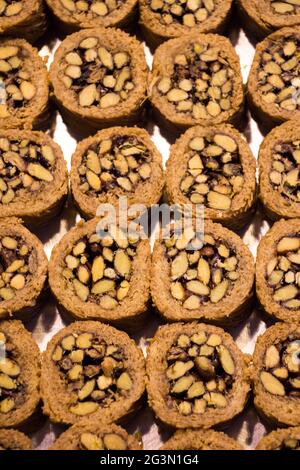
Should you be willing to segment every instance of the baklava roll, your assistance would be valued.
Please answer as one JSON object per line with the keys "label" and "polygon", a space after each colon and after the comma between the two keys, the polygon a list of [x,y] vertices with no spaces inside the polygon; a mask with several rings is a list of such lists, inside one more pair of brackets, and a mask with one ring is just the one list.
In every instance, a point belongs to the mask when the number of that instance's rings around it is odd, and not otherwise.
{"label": "baklava roll", "polygon": [[217,432],[213,430],[203,430],[185,429],[176,431],[172,437],[162,446],[160,450],[208,450],[212,451],[221,450],[243,450],[242,446],[236,441],[222,432]]}
{"label": "baklava roll", "polygon": [[283,429],[278,429],[271,432],[261,439],[257,445],[256,450],[279,450],[283,451],[296,450],[300,450],[300,426],[296,427],[291,427]]}
{"label": "baklava roll", "polygon": [[7,450],[11,451],[20,450],[32,450],[32,443],[30,439],[23,433],[19,431],[11,429],[0,429],[0,451]]}

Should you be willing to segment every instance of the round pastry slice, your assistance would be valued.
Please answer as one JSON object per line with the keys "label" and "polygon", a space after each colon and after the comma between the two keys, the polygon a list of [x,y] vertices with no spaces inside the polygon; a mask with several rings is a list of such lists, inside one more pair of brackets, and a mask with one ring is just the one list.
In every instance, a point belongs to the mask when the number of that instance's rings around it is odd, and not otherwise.
{"label": "round pastry slice", "polygon": [[41,132],[16,130],[1,130],[0,135],[0,210],[1,217],[17,216],[22,218],[27,225],[34,226],[45,223],[59,212],[68,192],[68,180],[67,169],[61,149],[49,136]]}
{"label": "round pastry slice", "polygon": [[71,183],[72,192],[75,202],[83,216],[90,218],[96,216],[99,205],[103,203],[108,203],[118,206],[120,197],[127,197],[127,205],[142,204],[148,207],[159,202],[162,193],[164,182],[162,164],[162,157],[152,142],[148,133],[143,129],[135,127],[130,128],[124,127],[113,127],[99,132],[96,136],[90,137],[80,142],[72,158]]}
{"label": "round pastry slice", "polygon": [[[30,334],[19,320],[12,321],[0,321],[0,428],[19,426],[25,424],[35,412],[40,399],[39,390],[40,368],[40,355],[38,347]],[[2,436],[0,433],[0,449],[2,444]]]}
{"label": "round pastry slice", "polygon": [[0,25],[1,35],[6,36],[23,37],[32,43],[45,33],[47,26],[46,17],[42,0],[23,0],[11,1],[1,0],[0,5]]}
{"label": "round pastry slice", "polygon": [[135,18],[137,10],[137,0],[98,0],[76,2],[72,0],[46,0],[47,5],[61,27],[68,33],[76,31],[85,28],[108,27],[129,27]]}
{"label": "round pastry slice", "polygon": [[159,119],[170,127],[182,131],[194,125],[211,125],[227,121],[231,122],[237,120],[241,113],[243,104],[243,90],[239,59],[228,39],[219,35],[203,34],[192,32],[178,38],[172,39],[159,46],[154,55],[153,66],[149,79],[149,97]]}
{"label": "round pastry slice", "polygon": [[100,421],[89,421],[85,423],[76,424],[60,435],[58,439],[57,439],[49,450],[91,450],[89,451],[110,450],[120,451],[127,450],[141,450],[142,448],[140,444],[135,437],[131,436],[122,428],[114,424],[105,424]]}
{"label": "round pastry slice", "polygon": [[180,37],[184,34],[188,33],[192,30],[203,33],[210,32],[222,32],[225,28],[228,22],[232,5],[232,0],[190,0],[177,3],[164,0],[140,0],[140,22],[146,38],[151,45],[155,46],[168,39],[176,37]]}
{"label": "round pastry slice", "polygon": [[260,179],[260,198],[264,206],[265,212],[271,219],[300,217],[299,167],[300,159],[300,142],[299,138],[300,126],[300,120],[291,120],[277,127],[270,132],[264,140],[260,148],[259,157]]}
{"label": "round pastry slice", "polygon": [[217,432],[213,430],[201,430],[185,429],[176,431],[174,435],[162,446],[160,450],[243,450],[242,446],[238,444],[239,443],[222,432]]}
{"label": "round pastry slice", "polygon": [[240,15],[247,29],[248,29],[258,37],[262,38],[276,30],[286,26],[292,26],[300,24],[300,4],[299,0],[237,0],[237,4]]}
{"label": "round pastry slice", "polygon": [[0,451],[4,450],[8,450],[12,451],[17,450],[32,450],[32,443],[30,439],[23,433],[16,430],[0,429]]}
{"label": "round pastry slice", "polygon": [[38,50],[34,48],[23,39],[2,39],[0,42],[0,77],[2,84],[0,111],[0,127],[5,129],[20,128],[40,128],[44,126],[49,118],[48,97],[48,78],[47,69],[42,59],[38,54]]}
{"label": "round pastry slice", "polygon": [[256,448],[256,450],[281,450],[285,451],[290,450],[300,450],[300,427],[291,427],[284,429],[279,429],[271,432],[261,439]]}
{"label": "round pastry slice", "polygon": [[300,79],[298,71],[298,56],[300,49],[300,26],[296,26],[292,28],[283,28],[269,36],[257,45],[255,54],[248,80],[248,97],[249,103],[258,120],[274,125],[287,120],[292,119],[299,118],[300,114],[300,100],[299,89]]}
{"label": "round pastry slice", "polygon": [[160,327],[152,340],[148,352],[146,367],[148,379],[147,388],[149,403],[158,418],[163,422],[171,426],[179,428],[208,428],[215,425],[228,422],[244,409],[250,389],[249,379],[247,373],[246,358],[237,347],[230,335],[220,328],[194,322],[185,324],[179,323]]}
{"label": "round pastry slice", "polygon": [[72,125],[89,131],[118,124],[131,124],[136,122],[140,117],[143,105],[146,98],[146,83],[148,70],[142,45],[133,37],[118,29],[98,28],[96,29],[86,29],[68,36],[61,44],[57,50],[50,68],[50,79],[54,92],[55,98],[66,120]]}
{"label": "round pastry slice", "polygon": [[255,348],[253,359],[254,371],[253,369],[254,391],[255,396],[254,403],[258,411],[273,423],[279,425],[296,426],[300,426],[300,326],[295,324],[278,323],[267,329],[265,333],[258,338]]}
{"label": "round pastry slice", "polygon": [[21,224],[19,219],[13,217],[0,219],[0,318],[5,318],[13,315],[25,320],[31,317],[39,308],[47,276],[48,262],[42,244],[38,238],[30,232]]}
{"label": "round pastry slice", "polygon": [[248,145],[239,132],[231,126],[223,124],[219,126],[202,127],[198,126],[187,130],[176,142],[171,148],[170,158],[167,162],[166,181],[166,188],[170,204],[193,204],[195,210],[197,204],[204,205],[204,217],[220,222],[234,229],[239,228],[245,224],[253,212],[253,206],[256,194],[256,182],[255,178],[256,162]]}
{"label": "round pastry slice", "polygon": [[161,239],[155,242],[152,259],[151,280],[151,291],[153,300],[160,314],[169,321],[181,321],[200,320],[227,326],[237,324],[250,310],[254,277],[254,262],[250,252],[239,236],[218,224],[205,219],[204,226],[204,234],[195,232],[192,227],[187,227],[180,236],[172,228],[167,236],[163,234]]}
{"label": "round pastry slice", "polygon": [[120,326],[137,327],[143,320],[149,298],[150,260],[150,246],[148,240],[139,240],[138,236],[129,238],[116,226],[111,226],[107,235],[98,233],[99,219],[95,218],[88,222],[78,224],[76,228],[67,233],[53,250],[49,266],[49,281],[52,291],[63,310],[78,319],[94,319],[113,323]]}
{"label": "round pastry slice", "polygon": [[43,357],[41,380],[41,392],[44,405],[44,412],[53,422],[69,424],[74,424],[88,418],[91,425],[91,419],[100,425],[117,421],[136,410],[145,388],[145,381],[144,358],[141,351],[126,333],[119,331],[112,327],[96,322],[75,322],[71,325],[59,331],[48,344],[47,349]]}
{"label": "round pastry slice", "polygon": [[300,271],[299,267],[300,263],[300,219],[284,220],[276,222],[273,226],[262,239],[259,244],[257,252],[256,271],[256,292],[259,300],[266,313],[275,319],[288,322],[300,322]]}

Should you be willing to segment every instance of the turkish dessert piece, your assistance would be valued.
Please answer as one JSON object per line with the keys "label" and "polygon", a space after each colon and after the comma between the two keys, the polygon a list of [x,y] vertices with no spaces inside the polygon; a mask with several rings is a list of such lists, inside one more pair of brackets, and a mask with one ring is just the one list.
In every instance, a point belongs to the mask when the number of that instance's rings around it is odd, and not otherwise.
{"label": "turkish dessert piece", "polygon": [[51,447],[50,450],[87,450],[91,451],[110,450],[115,450],[119,451],[128,450],[141,450],[142,448],[136,438],[130,435],[122,428],[114,424],[105,424],[100,421],[89,421],[85,423],[76,424],[60,435]]}
{"label": "turkish dessert piece", "polygon": [[150,270],[150,245],[148,240],[140,239],[138,235],[128,237],[119,226],[112,225],[107,233],[99,233],[98,226],[100,219],[96,218],[84,223],[80,223],[63,237],[61,241],[53,249],[49,266],[49,280],[50,286],[61,308],[69,314],[78,319],[100,320],[106,322],[111,322],[117,325],[131,327],[137,326],[143,321],[149,298]]}
{"label": "turkish dessert piece", "polygon": [[136,410],[145,388],[145,379],[144,358],[141,351],[127,334],[99,322],[87,321],[89,322],[76,322],[61,330],[51,339],[43,356],[41,380],[41,393],[44,405],[43,411],[53,422],[69,424],[81,423],[85,419],[89,419],[89,425],[93,422],[103,425],[117,421]]}
{"label": "turkish dessert piece", "polygon": [[0,319],[12,316],[20,318],[24,320],[28,319],[39,309],[47,276],[48,262],[42,244],[38,238],[30,232],[21,224],[19,219],[13,217],[0,219]]}
{"label": "turkish dessert piece", "polygon": [[75,202],[83,216],[89,218],[96,216],[99,205],[107,203],[118,206],[120,197],[127,197],[127,205],[142,204],[149,208],[160,201],[164,184],[162,164],[162,157],[152,142],[148,133],[143,129],[135,127],[113,127],[101,131],[97,134],[82,141],[78,145],[72,158],[71,185],[72,192]]}
{"label": "turkish dessert piece", "polygon": [[270,421],[278,425],[291,426],[300,426],[300,363],[299,359],[300,351],[300,326],[296,324],[279,323],[267,329],[265,333],[258,338],[255,348],[253,359],[254,371],[253,369],[254,391],[255,396],[254,403],[258,411]]}
{"label": "turkish dessert piece", "polygon": [[300,427],[289,427],[291,428],[279,429],[275,430],[271,432],[261,439],[257,445],[256,450],[281,450],[285,451],[290,450],[300,450]]}
{"label": "turkish dessert piece", "polygon": [[251,253],[239,236],[218,224],[205,219],[204,224],[204,233],[196,232],[193,227],[187,227],[182,234],[177,235],[176,230],[172,226],[169,235],[162,234],[161,239],[155,242],[152,258],[151,279],[151,291],[153,300],[160,314],[168,321],[184,321],[199,320],[217,324],[229,326],[238,323],[247,313],[250,309],[254,276],[254,263]]}
{"label": "turkish dessert piece", "polygon": [[23,433],[16,430],[10,429],[0,429],[0,451],[9,450],[9,451],[20,450],[32,450],[32,443],[30,439]]}
{"label": "turkish dessert piece", "polygon": [[300,262],[300,219],[286,220],[277,221],[260,241],[257,252],[256,271],[256,292],[260,303],[266,313],[275,319],[287,322],[300,322],[300,272],[299,268]]}
{"label": "turkish dessert piece", "polygon": [[262,38],[276,30],[283,27],[298,25],[300,21],[300,0],[261,0],[263,1],[255,0],[237,0],[238,11],[246,28],[258,37]]}
{"label": "turkish dessert piece", "polygon": [[[36,410],[40,399],[39,389],[40,373],[40,355],[38,346],[33,339],[31,334],[26,330],[21,322],[17,320],[0,322],[0,427],[2,428],[19,426],[25,424],[30,418]],[[0,432],[0,448],[3,446]]]}
{"label": "turkish dessert piece", "polygon": [[259,174],[260,182],[259,186],[260,194],[260,198],[263,204],[266,214],[272,219],[300,217],[299,167],[300,159],[300,141],[299,137],[300,127],[300,120],[291,120],[273,129],[264,140],[260,148],[259,155]]}
{"label": "turkish dessert piece", "polygon": [[27,42],[23,39],[6,39],[0,39],[0,78],[2,83],[2,87],[0,109],[0,129],[25,128],[40,128],[45,126],[49,117],[48,98],[48,78],[47,69],[42,59],[38,54],[38,50],[34,48]]}
{"label": "turkish dessert piece", "polygon": [[171,38],[179,37],[194,30],[201,33],[218,32],[223,32],[229,20],[232,4],[232,0],[186,0],[179,2],[169,2],[166,0],[139,0],[140,16],[140,22],[145,36],[150,45],[157,46],[162,42]]}
{"label": "turkish dessert piece", "polygon": [[108,27],[129,27],[135,18],[137,10],[137,0],[95,0],[89,1],[81,0],[77,1],[71,0],[45,0],[51,12],[55,17],[57,23],[67,34],[85,28]]}
{"label": "turkish dessert piece", "polygon": [[0,217],[18,216],[30,227],[43,224],[58,213],[67,195],[68,189],[68,180],[67,169],[61,149],[49,136],[41,132],[18,130],[0,130]]}
{"label": "turkish dessert piece", "polygon": [[243,87],[239,59],[233,47],[228,39],[219,35],[190,32],[181,37],[170,40],[158,47],[154,55],[152,71],[149,76],[148,94],[158,119],[169,127],[182,131],[194,125],[212,125],[227,121],[237,121],[241,115],[243,104]]}
{"label": "turkish dessert piece", "polygon": [[110,28],[99,28],[95,29],[86,29],[70,35],[63,41],[57,50],[50,68],[50,80],[52,84],[55,99],[65,119],[73,126],[90,131],[118,124],[123,125],[136,123],[141,116],[142,108],[146,98],[146,84],[148,71],[143,48],[137,40],[121,30]]}
{"label": "turkish dessert piece", "polygon": [[300,49],[300,27],[296,26],[292,28],[283,28],[270,35],[256,46],[256,52],[252,64],[248,80],[248,95],[249,104],[258,120],[273,125],[292,119],[299,118],[300,114],[299,110],[300,102],[299,89],[300,79],[298,71],[298,56]]}
{"label": "turkish dessert piece", "polygon": [[0,5],[0,24],[1,36],[7,36],[20,37],[24,38],[30,42],[33,42],[43,35],[47,27],[46,17],[42,0],[16,0],[18,1],[1,0]]}
{"label": "turkish dessert piece", "polygon": [[243,450],[242,446],[236,441],[222,432],[217,432],[213,430],[203,430],[185,429],[176,431],[172,437],[162,446],[160,450]]}
{"label": "turkish dessert piece", "polygon": [[247,222],[252,213],[256,195],[256,182],[255,178],[256,162],[248,145],[239,132],[235,130],[232,126],[223,124],[219,126],[202,127],[198,126],[188,129],[175,143],[171,148],[170,156],[167,162],[166,179],[166,189],[170,204],[193,204],[195,210],[197,204],[204,205],[204,217],[221,223],[234,229],[239,228]]}
{"label": "turkish dessert piece", "polygon": [[237,347],[230,335],[220,328],[209,325],[194,322],[185,324],[179,323],[160,327],[151,342],[146,362],[148,400],[156,415],[161,421],[171,426],[179,428],[208,428],[215,425],[228,422],[244,409],[250,389],[250,384],[246,364],[248,360]]}

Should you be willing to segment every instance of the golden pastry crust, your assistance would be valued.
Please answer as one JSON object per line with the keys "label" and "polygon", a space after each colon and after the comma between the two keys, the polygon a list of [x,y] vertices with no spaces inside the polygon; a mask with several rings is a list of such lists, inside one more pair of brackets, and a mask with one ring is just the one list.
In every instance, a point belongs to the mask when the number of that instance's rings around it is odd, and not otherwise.
{"label": "golden pastry crust", "polygon": [[247,95],[249,104],[257,119],[263,123],[267,123],[274,126],[290,119],[298,119],[300,115],[299,111],[298,86],[297,82],[298,74],[296,67],[298,63],[297,55],[300,45],[298,38],[300,31],[300,26],[283,28],[271,34],[256,46],[256,52],[252,63],[247,85],[248,91]]}
{"label": "golden pastry crust", "polygon": [[253,361],[254,403],[257,409],[264,417],[274,424],[281,426],[299,426],[300,422],[300,414],[299,391],[297,388],[297,375],[299,378],[299,359],[300,329],[299,325],[282,323],[278,323],[268,328],[264,334],[258,337],[253,357]]}
{"label": "golden pastry crust", "polygon": [[47,277],[48,263],[43,246],[39,239],[23,226],[20,220],[13,217],[0,219],[0,237],[1,239],[0,260],[2,271],[1,275],[0,302],[0,319],[7,318],[12,316],[26,320],[30,318],[39,309]]}
{"label": "golden pastry crust", "polygon": [[0,429],[0,450],[32,450],[32,443],[30,439],[23,433],[16,430]]}
{"label": "golden pastry crust", "polygon": [[[80,423],[87,419],[106,424],[119,421],[136,410],[145,388],[145,381],[144,358],[141,351],[127,334],[99,322],[88,321],[84,322],[75,322],[62,330],[54,336],[48,344],[46,351],[43,355],[41,381],[41,393],[44,405],[43,411],[53,422],[69,424]],[[85,367],[80,366],[85,357]],[[91,355],[95,358],[98,357],[96,365]],[[78,351],[85,351],[78,357]],[[70,361],[70,368],[66,369],[68,363]],[[73,338],[71,345],[67,342]],[[83,381],[86,386],[83,390]],[[117,390],[114,394],[111,390]]]}
{"label": "golden pastry crust", "polygon": [[[218,35],[191,32],[179,38],[172,39],[158,47],[154,55],[152,71],[149,75],[148,88],[149,98],[160,121],[167,126],[181,132],[194,125],[200,125],[204,126],[236,121],[242,112],[243,102],[243,87],[239,59],[228,39]],[[199,67],[198,62],[205,64],[200,77],[198,70],[196,79],[194,68]],[[211,68],[214,63],[218,71],[214,73]],[[218,88],[213,91],[209,90],[209,85]],[[197,98],[194,92],[198,87]],[[212,97],[209,93],[214,93]]]}
{"label": "golden pastry crust", "polygon": [[[190,252],[181,247],[175,248],[186,239],[190,238],[188,232],[175,242],[173,239],[159,240],[155,242],[152,258],[151,277],[151,290],[152,298],[160,314],[168,321],[184,321],[199,320],[226,326],[237,324],[247,313],[251,304],[254,278],[254,262],[250,252],[239,236],[218,224],[205,219],[204,224],[204,246]],[[218,260],[217,265],[212,261],[216,256]]]}
{"label": "golden pastry crust", "polygon": [[76,3],[72,0],[47,0],[46,2],[50,10],[55,17],[56,21],[66,33],[71,33],[80,29],[100,27],[118,27],[122,28],[127,27],[132,23],[135,18],[137,11],[137,4],[138,0],[124,0],[99,2],[101,5],[99,6],[98,2],[93,2],[87,5],[87,9],[84,11],[77,8]]}
{"label": "golden pastry crust", "polygon": [[[146,85],[148,70],[142,45],[133,37],[118,29],[110,28],[98,28],[81,30],[68,36],[60,45],[55,54],[54,59],[51,65],[49,75],[55,99],[64,116],[71,126],[76,126],[93,132],[98,129],[115,125],[129,125],[137,122],[140,117],[143,105],[146,99]],[[89,73],[88,79],[81,70],[80,65],[85,65]],[[109,84],[105,78],[105,74],[110,75]]]}
{"label": "golden pastry crust", "polygon": [[[181,10],[178,8],[174,14],[172,8],[168,7],[168,3],[145,0],[139,0],[140,16],[140,22],[142,29],[147,41],[151,46],[156,47],[164,41],[175,37],[179,37],[194,30],[199,33],[222,33],[227,25],[231,14],[232,0],[217,0],[213,2],[208,2],[199,9],[200,2],[190,2],[190,5],[181,5]],[[166,21],[163,20],[163,16],[166,16]]]}
{"label": "golden pastry crust", "polygon": [[0,172],[1,199],[0,204],[0,217],[20,216],[27,226],[38,226],[46,223],[60,211],[68,192],[68,180],[67,167],[60,147],[45,133],[34,131],[10,130],[0,130],[0,153],[2,165]]}
{"label": "golden pastry crust", "polygon": [[118,206],[120,197],[126,197],[128,206],[135,204],[144,204],[147,208],[160,201],[164,184],[164,180],[161,155],[151,140],[149,134],[143,129],[135,127],[113,127],[100,131],[95,135],[84,140],[79,143],[72,157],[71,182],[71,189],[76,204],[83,216],[87,218],[95,217],[99,204],[111,204]]}
{"label": "golden pastry crust", "polygon": [[298,266],[297,256],[299,256],[297,249],[298,239],[300,249],[300,219],[293,219],[291,220],[281,220],[275,223],[265,236],[260,241],[257,252],[256,267],[256,291],[258,299],[265,312],[274,319],[287,322],[300,322],[300,302],[298,298]]}
{"label": "golden pastry crust", "polygon": [[[233,229],[238,229],[246,223],[253,212],[256,193],[256,182],[255,178],[256,162],[248,145],[239,132],[229,125],[224,124],[217,126],[202,127],[197,126],[187,130],[175,143],[171,148],[170,156],[166,165],[166,189],[170,204],[193,204],[195,210],[196,204],[204,204],[204,217],[223,224]],[[224,178],[226,182],[224,187]]]}
{"label": "golden pastry crust", "polygon": [[0,36],[6,36],[21,37],[31,42],[35,41],[44,34],[47,28],[47,21],[42,0],[22,0],[17,2],[3,4],[1,5],[0,28]]}
{"label": "golden pastry crust", "polygon": [[[135,240],[131,241],[126,238],[121,242],[118,238],[118,231],[107,238],[100,238],[96,236],[97,226],[101,219],[95,218],[85,223],[81,222],[67,234],[63,238],[53,249],[49,266],[49,283],[52,291],[63,310],[77,319],[100,320],[124,327],[137,327],[143,322],[149,298],[150,270],[150,246],[148,240]],[[85,245],[82,252],[77,254],[78,247],[81,242]],[[96,242],[92,239],[96,237]],[[87,257],[87,267],[85,267]]]}
{"label": "golden pastry crust", "polygon": [[[148,352],[146,363],[148,400],[156,415],[162,422],[177,428],[209,428],[215,425],[228,422],[244,409],[250,389],[250,384],[246,364],[246,358],[239,350],[230,335],[220,328],[209,325],[194,323],[178,323],[160,327],[151,342]],[[219,365],[220,357],[225,352],[228,361],[227,365]],[[215,381],[214,367],[219,367],[221,371]],[[211,361],[214,353],[216,362]],[[194,352],[198,354],[200,350],[200,356],[194,356]],[[183,384],[182,379],[189,383]],[[214,348],[210,344],[217,344]],[[203,346],[197,346],[200,342]],[[217,382],[213,386],[212,382]],[[204,365],[201,361],[205,361]]]}
{"label": "golden pastry crust", "polygon": [[160,450],[243,450],[243,447],[239,443],[222,432],[217,432],[213,430],[201,430],[185,429],[176,431],[172,437],[162,446]]}
{"label": "golden pastry crust", "polygon": [[[0,127],[3,129],[26,128],[24,129],[41,128],[49,122],[48,92],[48,75],[46,66],[42,59],[38,54],[38,50],[32,47],[28,42],[23,39],[0,39],[0,54],[2,62],[2,73],[6,96],[4,101],[0,106]],[[17,80],[19,87],[11,83],[12,79]],[[20,107],[20,100],[22,104]]]}
{"label": "golden pastry crust", "polygon": [[300,154],[298,141],[300,126],[300,120],[291,120],[272,130],[266,137],[260,147],[259,154],[259,186],[260,198],[264,206],[265,212],[272,220],[276,220],[280,218],[300,218],[300,200],[297,196],[298,169],[298,164],[297,155]]}
{"label": "golden pastry crust", "polygon": [[271,432],[261,439],[257,445],[256,450],[299,450],[300,446],[300,426],[296,427],[292,427],[284,429],[278,429]]}
{"label": "golden pastry crust", "polygon": [[12,321],[0,321],[0,337],[1,351],[5,354],[4,359],[0,364],[1,375],[0,384],[1,393],[0,404],[0,427],[4,428],[20,426],[28,422],[31,417],[36,410],[40,400],[39,386],[40,378],[40,354],[39,349],[32,336],[24,327],[20,321],[16,320]]}
{"label": "golden pastry crust", "polygon": [[130,435],[122,428],[114,424],[104,424],[103,422],[87,421],[89,422],[72,425],[73,426],[59,436],[49,450],[131,450],[141,450],[142,447],[135,437]]}

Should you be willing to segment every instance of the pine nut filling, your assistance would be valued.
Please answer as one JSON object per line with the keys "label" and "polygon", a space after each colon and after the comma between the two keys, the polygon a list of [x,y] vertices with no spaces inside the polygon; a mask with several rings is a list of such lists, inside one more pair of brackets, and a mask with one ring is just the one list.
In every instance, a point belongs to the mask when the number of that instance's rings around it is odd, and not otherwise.
{"label": "pine nut filling", "polygon": [[88,37],[81,41],[78,47],[68,53],[61,61],[62,71],[61,79],[68,90],[72,90],[77,98],[80,106],[85,107],[96,106],[104,109],[115,106],[125,101],[135,87],[132,79],[131,60],[129,54],[121,49],[117,52],[111,53],[108,49],[101,45],[100,40],[96,37]]}
{"label": "pine nut filling", "polygon": [[258,71],[258,89],[264,102],[268,104],[272,104],[287,111],[294,111],[300,109],[300,64],[299,60],[300,42],[300,38],[296,34],[291,36],[270,41],[269,45],[263,53],[261,57],[260,64]]}
{"label": "pine nut filling", "polygon": [[163,25],[181,24],[191,28],[196,26],[202,23],[213,15],[221,2],[217,0],[148,0],[151,10],[156,13],[159,20]]}
{"label": "pine nut filling", "polygon": [[95,333],[74,333],[64,337],[56,346],[52,355],[52,359],[55,363],[67,391],[71,393],[74,399],[69,409],[71,413],[81,416],[87,415],[96,411],[100,407],[108,407],[113,403],[123,398],[128,396],[133,386],[133,382],[125,364],[128,359],[122,348],[112,344],[108,344],[100,336]]}
{"label": "pine nut filling", "polygon": [[123,437],[116,433],[115,432],[107,433],[101,435],[90,432],[81,433],[79,446],[80,450],[128,450],[128,446],[126,442]]}
{"label": "pine nut filling", "polygon": [[120,7],[124,4],[126,0],[106,0],[102,1],[92,0],[80,0],[76,1],[70,0],[60,0],[61,4],[68,14],[73,18],[78,21],[88,21],[92,20],[106,17],[116,10],[120,9]]}
{"label": "pine nut filling", "polygon": [[93,195],[97,195],[102,192],[107,192],[112,191],[118,194],[133,192],[139,184],[149,179],[151,175],[151,166],[152,156],[146,146],[134,136],[124,135],[115,135],[110,138],[92,144],[83,157],[82,162],[78,170],[80,177],[80,188],[82,192]]}
{"label": "pine nut filling", "polygon": [[0,17],[6,17],[10,18],[17,15],[22,11],[23,7],[23,2],[21,1],[7,0],[0,0]]}
{"label": "pine nut filling", "polygon": [[132,264],[136,253],[138,238],[132,238],[120,237],[120,229],[116,229],[105,237],[101,238],[96,233],[85,237],[78,241],[71,251],[66,257],[64,263],[63,275],[66,281],[67,289],[71,289],[80,300],[84,302],[92,302],[107,310],[116,308],[129,293],[132,270]]}
{"label": "pine nut filling", "polygon": [[210,409],[219,409],[228,406],[228,396],[232,390],[235,378],[236,368],[231,353],[226,346],[222,344],[222,340],[221,336],[214,334],[207,335],[203,330],[190,336],[183,334],[179,335],[177,339],[169,350],[166,357],[167,365],[166,375],[169,383],[169,407],[176,407],[179,413],[183,415],[201,414]]}
{"label": "pine nut filling", "polygon": [[16,409],[25,402],[26,386],[24,383],[21,373],[21,368],[18,362],[18,358],[19,354],[17,348],[3,332],[0,332],[0,414],[6,414]]}
{"label": "pine nut filling", "polygon": [[264,388],[268,392],[273,395],[292,398],[300,400],[300,338],[294,335],[290,335],[287,339],[281,343],[277,343],[267,348],[265,355],[263,369],[260,374],[260,378]]}
{"label": "pine nut filling", "polygon": [[33,249],[27,245],[25,241],[20,237],[3,236],[0,240],[0,301],[8,301],[13,299],[32,279],[33,274],[36,270],[36,255]]}
{"label": "pine nut filling", "polygon": [[[193,229],[186,229],[182,236],[176,240],[174,235],[169,239],[165,241],[167,259],[169,260],[171,281],[170,288],[172,297],[176,299],[183,307],[189,310],[197,309],[209,303],[216,304],[230,294],[234,286],[235,282],[239,277],[238,268],[238,259],[234,249],[224,240],[215,239],[213,235],[205,234],[202,248],[198,249],[193,249],[193,245],[197,246],[200,240],[197,237]],[[188,251],[190,246],[191,251]]]}
{"label": "pine nut filling", "polygon": [[269,177],[271,183],[274,189],[280,193],[280,195],[291,202],[300,202],[300,183],[299,179],[300,161],[300,140],[296,140],[292,142],[285,142],[278,144],[273,148],[272,157],[273,158],[272,167]]}
{"label": "pine nut filling", "polygon": [[53,149],[48,145],[41,145],[28,139],[20,140],[10,140],[2,136],[0,139],[0,203],[6,205],[12,202],[16,202],[17,199],[32,193],[45,190],[49,184],[54,180],[54,172],[56,168],[56,159]]}
{"label": "pine nut filling", "polygon": [[279,0],[281,1],[275,0],[270,0],[270,3],[272,8],[276,14],[283,15],[296,15],[300,14],[300,0]]}
{"label": "pine nut filling", "polygon": [[273,300],[288,309],[300,309],[300,292],[299,288],[300,284],[300,272],[299,268],[300,262],[300,236],[296,234],[290,236],[286,236],[281,239],[277,245],[276,249],[277,255],[270,260],[267,266],[266,273],[266,277],[268,284],[273,291]]}
{"label": "pine nut filling", "polygon": [[225,52],[219,48],[205,44],[196,43],[190,45],[187,53],[177,54],[174,59],[174,66],[170,77],[164,77],[158,83],[157,87],[160,93],[166,97],[169,102],[173,104],[177,112],[188,113],[192,115],[195,119],[206,119],[220,115],[223,111],[228,111],[231,107],[233,99],[233,80],[234,72],[229,63]]}
{"label": "pine nut filling", "polygon": [[222,134],[212,134],[204,137],[195,137],[191,139],[186,150],[189,157],[187,164],[187,169],[180,183],[180,188],[182,192],[192,203],[199,204],[203,204],[207,207],[218,210],[230,210],[233,198],[243,189],[244,181],[243,170],[236,141],[228,135]]}
{"label": "pine nut filling", "polygon": [[30,105],[32,100],[36,94],[36,87],[32,80],[31,74],[32,62],[30,55],[25,49],[20,47],[7,45],[8,46],[0,46],[0,104],[0,118],[4,118],[11,115],[19,117],[22,117],[25,108]]}

